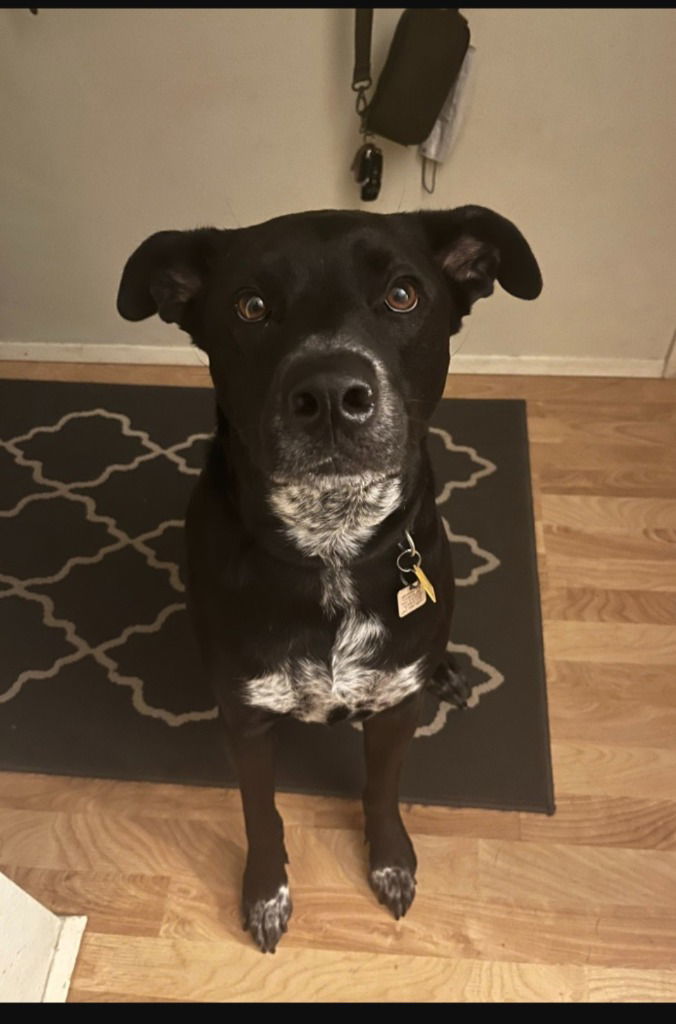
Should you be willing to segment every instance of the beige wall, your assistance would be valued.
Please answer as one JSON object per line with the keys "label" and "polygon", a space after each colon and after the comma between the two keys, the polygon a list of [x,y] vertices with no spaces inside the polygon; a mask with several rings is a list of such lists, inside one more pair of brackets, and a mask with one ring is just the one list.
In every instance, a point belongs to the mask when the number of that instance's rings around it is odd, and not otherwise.
{"label": "beige wall", "polygon": [[[132,247],[156,229],[215,223],[220,226],[247,225],[287,211],[359,205],[348,168],[358,140],[350,86],[353,11],[346,9],[40,11],[36,18],[23,9],[0,10],[0,342],[21,342],[183,345],[181,333],[155,320],[136,327],[119,320],[114,307],[119,272]],[[543,266],[545,290],[539,301],[528,306],[501,294],[479,306],[460,337],[464,355],[508,354],[662,359],[676,325],[673,287],[676,252],[674,167],[676,163],[676,13],[672,10],[495,10],[466,10],[476,50],[472,99],[465,128],[431,198],[420,189],[420,165],[414,151],[385,143],[385,178],[381,201],[366,207],[382,212],[476,202],[512,217],[530,240]],[[381,61],[400,11],[376,11],[375,66]]]}

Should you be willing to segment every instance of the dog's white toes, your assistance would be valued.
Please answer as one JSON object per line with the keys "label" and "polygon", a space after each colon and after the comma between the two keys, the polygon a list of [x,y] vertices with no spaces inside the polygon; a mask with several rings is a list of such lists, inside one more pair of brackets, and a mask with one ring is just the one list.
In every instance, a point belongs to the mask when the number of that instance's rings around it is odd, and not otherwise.
{"label": "dog's white toes", "polygon": [[397,920],[406,914],[415,898],[416,880],[408,869],[401,867],[384,867],[372,870],[369,877],[371,887],[381,904],[385,904]]}
{"label": "dog's white toes", "polygon": [[245,909],[244,920],[244,929],[250,932],[254,940],[262,952],[274,953],[281,936],[287,931],[287,927],[293,907],[289,892],[288,886],[282,885],[275,896],[267,900],[260,899]]}

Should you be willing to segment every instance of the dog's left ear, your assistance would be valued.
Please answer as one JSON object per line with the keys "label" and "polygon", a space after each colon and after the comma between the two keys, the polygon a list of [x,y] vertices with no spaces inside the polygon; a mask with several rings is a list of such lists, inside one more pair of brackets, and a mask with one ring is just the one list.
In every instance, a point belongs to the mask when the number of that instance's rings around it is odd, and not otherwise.
{"label": "dog's left ear", "polygon": [[448,211],[420,211],[417,215],[433,251],[445,274],[460,290],[467,302],[467,313],[475,300],[492,294],[495,280],[509,293],[522,299],[535,299],[542,291],[542,279],[537,262],[528,243],[513,223],[487,208],[471,205]]}

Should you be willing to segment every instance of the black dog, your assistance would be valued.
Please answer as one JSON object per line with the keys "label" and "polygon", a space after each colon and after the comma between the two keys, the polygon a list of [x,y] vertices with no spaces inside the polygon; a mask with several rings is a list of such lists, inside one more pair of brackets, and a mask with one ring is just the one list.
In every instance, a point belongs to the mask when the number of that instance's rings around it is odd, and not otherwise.
{"label": "black dog", "polygon": [[208,675],[217,697],[239,777],[249,847],[243,885],[244,921],[262,951],[273,951],[291,915],[282,821],[275,807],[272,726],[284,715],[314,723],[363,718],[367,781],[363,797],[371,888],[398,919],[414,899],[416,856],[398,811],[399,770],[416,726],[420,694],[426,685],[457,703],[463,686],[446,654],[453,600],[453,574],[449,547],[437,510],[426,441],[429,420],[442,394],[449,364],[449,341],[477,298],[491,294],[495,278],[512,295],[529,300],[541,293],[541,274],[527,242],[512,223],[487,209],[469,206],[448,211],[385,215],[332,211],[288,215],[244,230],[163,231],[147,239],[126,262],[118,297],[119,313],[135,322],[155,314],[179,325],[208,356],[217,402],[217,432],[187,514],[188,598]]}

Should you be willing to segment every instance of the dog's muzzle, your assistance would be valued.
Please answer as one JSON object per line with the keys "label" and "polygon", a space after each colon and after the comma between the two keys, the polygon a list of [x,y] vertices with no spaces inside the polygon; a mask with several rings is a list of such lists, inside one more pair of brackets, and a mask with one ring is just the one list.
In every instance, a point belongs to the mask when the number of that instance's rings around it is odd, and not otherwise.
{"label": "dog's muzzle", "polygon": [[378,415],[378,386],[375,373],[367,360],[355,352],[326,355],[305,359],[291,366],[285,377],[282,390],[282,415],[286,429],[293,434],[301,434],[317,440],[335,440],[342,435],[351,436],[359,432]]}
{"label": "dog's muzzle", "polygon": [[390,474],[399,470],[407,435],[407,423],[403,399],[393,388],[383,367],[367,353],[344,348],[331,351],[299,352],[280,368],[280,373],[272,386],[272,403],[269,416],[263,416],[267,438],[264,448],[270,454],[269,469],[277,479],[296,479],[309,475],[334,475]]}

